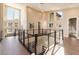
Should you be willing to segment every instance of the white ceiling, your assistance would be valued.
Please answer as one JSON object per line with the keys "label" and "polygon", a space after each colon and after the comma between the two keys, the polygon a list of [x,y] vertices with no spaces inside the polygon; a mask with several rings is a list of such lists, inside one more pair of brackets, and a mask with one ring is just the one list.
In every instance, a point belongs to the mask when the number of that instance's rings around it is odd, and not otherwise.
{"label": "white ceiling", "polygon": [[31,7],[42,10],[43,11],[58,10],[59,10],[67,8],[78,7],[79,5],[79,3],[26,3],[28,4],[23,4],[26,5],[31,6]]}

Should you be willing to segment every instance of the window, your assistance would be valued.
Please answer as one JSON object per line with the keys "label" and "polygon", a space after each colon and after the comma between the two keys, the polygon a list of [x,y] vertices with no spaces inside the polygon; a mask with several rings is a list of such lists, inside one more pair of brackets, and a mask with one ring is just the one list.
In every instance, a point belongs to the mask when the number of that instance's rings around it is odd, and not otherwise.
{"label": "window", "polygon": [[18,29],[19,25],[20,15],[20,11],[16,9],[14,11],[14,25],[15,29]]}
{"label": "window", "polygon": [[20,18],[20,10],[10,7],[7,7],[7,32],[14,32],[15,29],[18,29]]}
{"label": "window", "polygon": [[7,32],[12,32],[13,31],[12,27],[13,29],[13,22],[12,24],[13,19],[13,15],[14,13],[13,8],[8,7],[7,10]]}
{"label": "window", "polygon": [[7,9],[7,20],[13,20],[14,9],[9,7]]}
{"label": "window", "polygon": [[20,16],[20,11],[15,9],[14,10],[14,20],[19,20]]}

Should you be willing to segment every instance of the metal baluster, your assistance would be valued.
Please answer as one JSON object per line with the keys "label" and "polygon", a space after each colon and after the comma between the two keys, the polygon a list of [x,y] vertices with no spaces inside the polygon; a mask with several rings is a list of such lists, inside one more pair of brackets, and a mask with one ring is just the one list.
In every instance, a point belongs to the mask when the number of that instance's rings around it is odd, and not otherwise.
{"label": "metal baluster", "polygon": [[27,33],[28,43],[28,51],[29,49],[29,34],[27,29]]}
{"label": "metal baluster", "polygon": [[61,40],[60,33],[61,35],[60,31],[62,30],[59,30],[59,44],[60,42],[60,38]]}
{"label": "metal baluster", "polygon": [[42,30],[42,36],[43,34],[43,28]]}
{"label": "metal baluster", "polygon": [[48,35],[48,51],[49,49],[49,33]]}
{"label": "metal baluster", "polygon": [[54,43],[56,46],[56,31],[54,31]]}
{"label": "metal baluster", "polygon": [[37,53],[37,34],[35,34],[35,56]]}
{"label": "metal baluster", "polygon": [[33,36],[34,34],[34,27],[33,29]]}
{"label": "metal baluster", "polygon": [[55,47],[56,45],[56,29],[54,32],[54,46],[51,54],[54,54]]}
{"label": "metal baluster", "polygon": [[64,38],[63,33],[63,29],[62,32],[62,41]]}
{"label": "metal baluster", "polygon": [[23,45],[25,45],[25,30],[23,30]]}

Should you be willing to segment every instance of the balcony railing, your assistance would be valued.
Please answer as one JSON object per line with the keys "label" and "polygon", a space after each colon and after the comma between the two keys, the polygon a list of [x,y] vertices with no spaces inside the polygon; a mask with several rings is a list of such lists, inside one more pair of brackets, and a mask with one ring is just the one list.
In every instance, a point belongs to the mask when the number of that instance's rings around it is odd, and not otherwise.
{"label": "balcony railing", "polygon": [[42,54],[40,55],[46,54],[49,50],[52,45],[53,47],[52,46],[53,50],[52,53],[55,53],[53,52],[54,50],[56,45],[59,44],[60,44],[60,40],[64,41],[63,40],[63,30],[57,30],[47,29],[43,29],[37,30],[39,29],[25,30],[20,30],[19,28],[18,33],[18,40],[22,43],[24,47],[28,49],[29,52],[34,53],[36,54],[34,55],[37,55]]}

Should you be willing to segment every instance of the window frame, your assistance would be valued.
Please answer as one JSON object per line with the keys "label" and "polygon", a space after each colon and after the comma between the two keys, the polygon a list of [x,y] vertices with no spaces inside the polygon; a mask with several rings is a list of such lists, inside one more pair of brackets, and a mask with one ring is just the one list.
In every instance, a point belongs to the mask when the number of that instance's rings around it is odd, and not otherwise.
{"label": "window frame", "polygon": [[[19,16],[17,22],[18,20],[18,29],[20,27],[21,23],[21,10],[17,8],[11,7],[13,6],[7,6],[6,4],[6,18],[7,22],[6,20],[7,24],[6,23],[7,27],[7,30],[6,28],[7,33],[12,33],[15,31],[13,30],[10,32],[8,30],[9,26],[8,28],[8,21],[9,21],[7,17],[8,13],[7,15],[8,11],[8,8],[12,8],[13,10],[13,18],[12,22],[15,23],[14,21],[17,19],[15,19],[16,17],[15,15],[17,10],[19,13],[18,12]],[[11,21],[11,20],[10,19],[10,21]],[[14,25],[14,24],[13,23],[13,25]]]}

